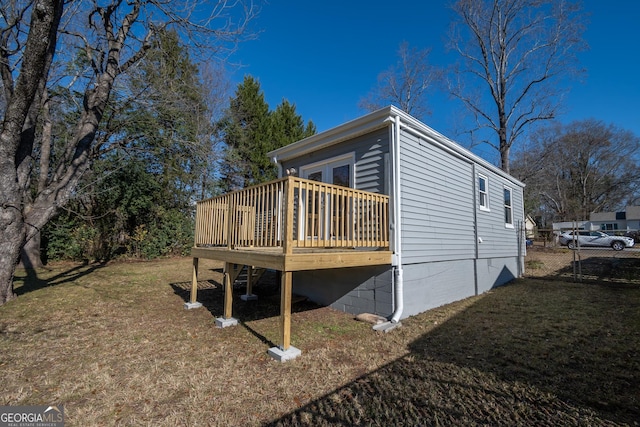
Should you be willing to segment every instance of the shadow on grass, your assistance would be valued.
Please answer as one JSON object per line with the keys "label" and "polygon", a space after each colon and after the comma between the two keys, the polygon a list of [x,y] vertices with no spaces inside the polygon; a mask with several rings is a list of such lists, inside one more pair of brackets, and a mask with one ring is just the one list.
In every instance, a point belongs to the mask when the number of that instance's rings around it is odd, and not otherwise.
{"label": "shadow on grass", "polygon": [[[280,287],[277,272],[268,270],[253,287],[253,294],[257,296],[256,300],[243,301],[240,297],[246,293],[246,284],[241,282],[233,286],[233,295],[232,316],[238,320],[241,325],[262,342],[272,347],[277,345],[249,325],[250,322],[276,317],[280,316]],[[222,276],[219,281],[212,279],[198,282],[197,300],[216,318],[224,316],[224,287],[221,282]],[[306,299],[294,298],[292,305],[292,313],[296,313],[316,309],[321,306]],[[175,294],[179,296],[186,302],[190,301],[191,282],[171,283]],[[222,269],[212,269],[212,271],[222,274]]]}
{"label": "shadow on grass", "polygon": [[582,282],[606,283],[608,282],[632,285],[640,285],[640,258],[597,257],[589,257],[575,262],[572,261],[570,265],[559,270],[558,276],[573,276],[574,271],[579,279],[581,274]]}
{"label": "shadow on grass", "polygon": [[34,291],[48,287],[58,285],[75,281],[94,272],[99,269],[104,268],[108,262],[101,262],[99,263],[77,265],[63,272],[56,274],[55,276],[44,278],[39,277],[36,269],[30,268],[18,268],[14,277],[14,292],[19,296]]}
{"label": "shadow on grass", "polygon": [[[640,289],[552,283],[516,283],[488,294],[466,310],[457,314],[411,343],[407,355],[328,394],[269,424],[276,426],[313,425],[596,425],[636,425],[640,417],[640,333]],[[418,327],[417,319],[429,317],[407,319],[403,327]]]}

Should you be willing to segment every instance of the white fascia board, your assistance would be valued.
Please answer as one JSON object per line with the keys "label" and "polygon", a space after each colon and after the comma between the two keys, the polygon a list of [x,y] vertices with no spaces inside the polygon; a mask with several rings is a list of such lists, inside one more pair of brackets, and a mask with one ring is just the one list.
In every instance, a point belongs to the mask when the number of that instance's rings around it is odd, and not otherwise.
{"label": "white fascia board", "polygon": [[361,117],[338,126],[272,151],[267,154],[269,158],[276,159],[278,163],[307,154],[358,136],[391,125],[388,120],[391,115],[392,107],[386,107]]}

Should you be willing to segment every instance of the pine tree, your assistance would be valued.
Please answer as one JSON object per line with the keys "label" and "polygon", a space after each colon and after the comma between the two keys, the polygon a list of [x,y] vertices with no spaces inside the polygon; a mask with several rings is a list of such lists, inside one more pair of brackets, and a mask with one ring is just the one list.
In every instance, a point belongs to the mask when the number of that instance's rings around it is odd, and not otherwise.
{"label": "pine tree", "polygon": [[275,166],[266,154],[270,151],[312,135],[316,132],[315,126],[310,120],[305,127],[304,120],[297,113],[294,105],[285,100],[274,111],[270,111],[258,81],[250,76],[245,76],[244,81],[237,87],[234,98],[230,99],[230,106],[226,115],[220,124],[226,146],[226,153],[222,168],[220,188],[225,192],[271,180],[277,178],[277,171]]}
{"label": "pine tree", "polygon": [[295,104],[291,104],[288,100],[283,99],[282,103],[278,105],[276,109],[272,114],[271,118],[272,124],[272,137],[270,150],[273,150],[305,138],[316,133],[315,125],[310,120],[306,126],[301,116],[297,114]]}
{"label": "pine tree", "polygon": [[265,173],[270,174],[271,165],[266,157],[267,148],[269,143],[269,107],[265,100],[264,95],[257,80],[250,76],[245,76],[244,81],[238,85],[234,97],[230,99],[230,105],[226,115],[221,124],[226,146],[226,152],[222,175],[222,186],[224,191],[240,188],[262,182]]}

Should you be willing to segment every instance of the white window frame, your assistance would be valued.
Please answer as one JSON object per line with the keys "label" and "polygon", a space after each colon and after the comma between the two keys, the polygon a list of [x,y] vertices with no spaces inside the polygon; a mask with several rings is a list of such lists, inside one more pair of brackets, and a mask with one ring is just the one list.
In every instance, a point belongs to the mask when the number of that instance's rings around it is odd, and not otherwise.
{"label": "white window frame", "polygon": [[355,151],[344,155],[338,156],[306,165],[300,168],[300,177],[307,178],[309,174],[320,171],[322,172],[323,180],[330,176],[333,168],[348,165],[350,166],[350,180],[351,188],[356,188],[355,177]]}
{"label": "white window frame", "polygon": [[[511,187],[504,186],[503,195],[504,216],[505,226],[507,228],[514,228],[513,205],[513,191]],[[507,192],[509,192],[509,205],[507,205],[507,201],[504,195]],[[507,219],[507,208],[509,212],[509,216]]]}
{"label": "white window frame", "polygon": [[[482,174],[478,174],[478,179],[477,183],[478,187],[478,201],[479,209],[482,211],[490,212],[489,197],[489,180],[487,176]],[[483,192],[480,185],[480,180],[484,180],[485,184],[485,191]],[[485,197],[485,204],[482,203],[482,197],[483,193]]]}

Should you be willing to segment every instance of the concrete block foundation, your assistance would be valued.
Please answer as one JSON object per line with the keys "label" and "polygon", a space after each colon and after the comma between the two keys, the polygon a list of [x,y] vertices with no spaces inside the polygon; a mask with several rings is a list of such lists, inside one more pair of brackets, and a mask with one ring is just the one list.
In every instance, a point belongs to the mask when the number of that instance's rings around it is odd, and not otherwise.
{"label": "concrete block foundation", "polygon": [[283,362],[294,359],[301,355],[301,350],[295,347],[291,346],[287,350],[283,350],[279,347],[273,347],[268,350],[268,354],[274,359],[280,362]]}
{"label": "concrete block foundation", "polygon": [[235,326],[238,324],[238,320],[232,317],[230,318],[225,318],[219,317],[221,318],[216,318],[216,327],[220,328],[224,328],[228,327]]}

